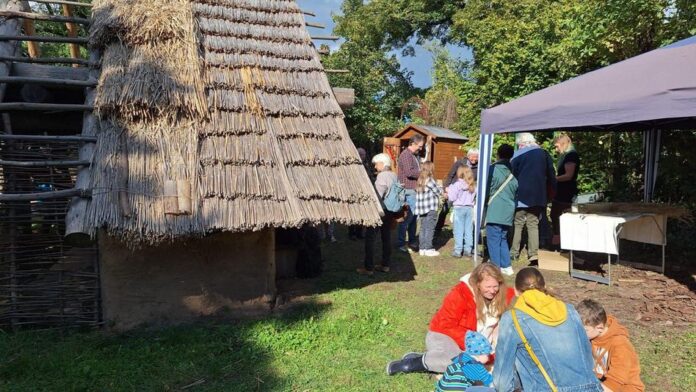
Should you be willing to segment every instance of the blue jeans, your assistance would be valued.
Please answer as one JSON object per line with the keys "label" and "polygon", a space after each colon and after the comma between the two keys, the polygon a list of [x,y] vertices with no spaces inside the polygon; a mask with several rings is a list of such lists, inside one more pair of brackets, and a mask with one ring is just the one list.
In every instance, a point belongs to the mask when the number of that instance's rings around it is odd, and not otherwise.
{"label": "blue jeans", "polygon": [[416,233],[417,229],[417,219],[413,212],[415,210],[416,198],[415,190],[407,189],[406,192],[406,203],[410,206],[405,220],[398,225],[398,237],[397,246],[402,247],[406,245],[406,234],[408,231],[408,241],[411,246],[415,247],[417,243]]}
{"label": "blue jeans", "polygon": [[453,224],[454,246],[454,252],[458,254],[462,254],[462,251],[467,254],[471,254],[473,249],[473,207],[469,206],[455,206],[453,210]]}
{"label": "blue jeans", "polygon": [[421,221],[420,224],[420,243],[419,249],[422,250],[434,249],[433,246],[433,242],[434,232],[437,221],[437,217],[438,215],[436,210],[432,210],[426,214],[420,216]]}
{"label": "blue jeans", "polygon": [[486,233],[487,243],[490,260],[491,262],[500,268],[506,268],[511,266],[510,249],[508,243],[507,237],[510,226],[498,224],[490,223],[486,225]]}

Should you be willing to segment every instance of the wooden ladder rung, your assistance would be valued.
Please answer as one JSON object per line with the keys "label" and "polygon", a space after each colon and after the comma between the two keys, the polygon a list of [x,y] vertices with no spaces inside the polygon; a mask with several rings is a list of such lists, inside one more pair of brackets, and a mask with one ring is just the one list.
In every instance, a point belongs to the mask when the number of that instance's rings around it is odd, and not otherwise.
{"label": "wooden ladder rung", "polygon": [[94,143],[98,140],[96,136],[68,135],[29,135],[7,134],[0,134],[0,140],[13,141],[35,141],[58,142],[77,142]]}
{"label": "wooden ladder rung", "polygon": [[70,17],[54,15],[49,15],[37,13],[17,11],[0,10],[0,17],[13,18],[20,18],[32,20],[36,20],[56,22],[63,23],[74,23],[86,25],[90,25],[90,20],[85,18],[74,17]]}
{"label": "wooden ladder rung", "polygon": [[54,191],[19,194],[0,194],[0,202],[10,202],[33,201],[56,199],[60,199],[76,197],[87,198],[91,197],[92,193],[92,189],[82,189],[74,188],[72,189]]}
{"label": "wooden ladder rung", "polygon": [[86,45],[90,41],[86,38],[65,37],[53,36],[39,36],[17,35],[0,35],[0,41],[34,41],[39,42],[62,43],[72,43]]}
{"label": "wooden ladder rung", "polygon": [[52,4],[69,5],[78,6],[89,7],[93,7],[92,3],[87,3],[75,1],[59,0],[30,0],[33,2],[37,3]]}
{"label": "wooden ladder rung", "polygon": [[97,82],[92,80],[83,80],[61,79],[48,78],[26,77],[9,76],[7,77],[0,77],[0,83],[9,83],[14,84],[21,83],[30,84],[51,85],[55,86],[93,87],[97,85]]}
{"label": "wooden ladder rung", "polygon": [[55,160],[33,161],[22,161],[4,160],[0,160],[0,166],[23,167],[72,167],[89,166],[90,162],[86,160]]}
{"label": "wooden ladder rung", "polygon": [[43,112],[52,111],[90,111],[94,109],[93,105],[75,104],[40,103],[16,102],[8,102],[6,103],[0,103],[0,112],[15,111],[45,111]]}

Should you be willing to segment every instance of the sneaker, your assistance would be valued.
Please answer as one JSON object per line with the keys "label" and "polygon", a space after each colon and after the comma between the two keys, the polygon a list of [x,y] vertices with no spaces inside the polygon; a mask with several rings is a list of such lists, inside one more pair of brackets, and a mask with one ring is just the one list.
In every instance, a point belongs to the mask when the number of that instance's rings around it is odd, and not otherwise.
{"label": "sneaker", "polygon": [[418,250],[420,251],[418,252],[420,256],[426,256],[426,254],[427,250],[420,249],[422,250]]}
{"label": "sneaker", "polygon": [[356,271],[358,274],[368,276],[373,276],[374,272],[375,271],[364,269],[366,268],[357,268]]}
{"label": "sneaker", "polygon": [[387,273],[390,271],[390,267],[386,266],[378,265],[375,268],[375,270],[380,272]]}
{"label": "sneaker", "polygon": [[331,236],[330,241],[332,243],[336,243],[337,241],[336,237],[335,236]]}
{"label": "sneaker", "polygon": [[451,255],[452,257],[457,258],[461,258],[463,257],[462,253],[457,252],[453,252]]}
{"label": "sneaker", "polygon": [[512,267],[504,267],[506,268],[501,268],[501,272],[505,275],[510,276],[514,275],[514,271]]}
{"label": "sneaker", "polygon": [[400,246],[402,247],[398,247],[398,250],[405,253],[410,253],[410,251],[408,247],[406,246]]}
{"label": "sneaker", "polygon": [[436,257],[440,255],[440,254],[437,250],[433,249],[428,249],[423,251],[425,253],[422,255],[429,257]]}

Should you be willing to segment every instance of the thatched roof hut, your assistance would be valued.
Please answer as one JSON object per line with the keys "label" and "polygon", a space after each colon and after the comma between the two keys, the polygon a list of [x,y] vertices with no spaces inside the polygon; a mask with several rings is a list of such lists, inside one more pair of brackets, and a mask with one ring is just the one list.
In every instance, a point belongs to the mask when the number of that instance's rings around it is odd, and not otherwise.
{"label": "thatched roof hut", "polygon": [[180,236],[201,235],[216,231],[244,232],[277,227],[296,227],[308,222],[337,221],[348,224],[378,225],[381,209],[346,128],[343,117],[305,25],[304,16],[294,1],[266,0],[96,0],[90,40],[92,46],[103,52],[102,71],[95,104],[101,126],[93,167],[93,199],[86,214],[92,228],[105,227],[109,233],[124,239],[154,243]]}

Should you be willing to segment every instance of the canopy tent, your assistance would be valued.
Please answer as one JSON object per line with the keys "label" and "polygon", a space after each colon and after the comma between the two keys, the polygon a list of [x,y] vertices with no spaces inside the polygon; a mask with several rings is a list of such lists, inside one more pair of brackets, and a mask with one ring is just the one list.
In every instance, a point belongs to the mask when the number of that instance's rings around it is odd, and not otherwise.
{"label": "canopy tent", "polygon": [[494,134],[530,131],[565,131],[620,130],[645,131],[644,146],[646,155],[644,199],[651,200],[656,177],[660,135],[659,129],[683,129],[696,128],[696,36],[692,37],[577,77],[498,106],[483,111],[481,119],[480,160],[478,168],[478,199],[476,209],[475,243],[478,243],[483,215]]}

